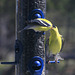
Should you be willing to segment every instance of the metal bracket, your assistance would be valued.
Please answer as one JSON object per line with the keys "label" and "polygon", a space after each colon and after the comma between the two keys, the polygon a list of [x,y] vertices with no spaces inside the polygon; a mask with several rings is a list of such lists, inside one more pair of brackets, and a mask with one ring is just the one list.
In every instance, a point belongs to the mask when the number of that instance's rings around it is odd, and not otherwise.
{"label": "metal bracket", "polygon": [[20,40],[17,39],[15,42],[15,62],[18,63],[19,63],[19,60],[23,51],[23,46]]}
{"label": "metal bracket", "polygon": [[10,64],[15,65],[19,63],[19,60],[21,56],[23,50],[23,46],[20,40],[17,39],[15,42],[15,61],[13,62],[1,62],[0,64]]}

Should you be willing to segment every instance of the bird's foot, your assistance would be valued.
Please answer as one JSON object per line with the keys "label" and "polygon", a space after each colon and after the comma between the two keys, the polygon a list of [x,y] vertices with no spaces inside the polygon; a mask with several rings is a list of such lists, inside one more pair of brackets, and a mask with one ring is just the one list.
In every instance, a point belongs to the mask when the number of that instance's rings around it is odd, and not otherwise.
{"label": "bird's foot", "polygon": [[58,63],[58,59],[57,58],[54,60],[56,64]]}

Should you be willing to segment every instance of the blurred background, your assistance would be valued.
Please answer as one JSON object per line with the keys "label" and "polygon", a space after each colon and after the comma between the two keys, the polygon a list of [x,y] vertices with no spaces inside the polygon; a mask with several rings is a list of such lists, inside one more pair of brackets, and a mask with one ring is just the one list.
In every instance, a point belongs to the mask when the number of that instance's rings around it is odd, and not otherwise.
{"label": "blurred background", "polygon": [[[59,30],[59,31],[63,36],[65,38],[65,42],[62,54],[61,54],[63,58],[64,56],[65,60],[60,62],[59,64],[50,64],[48,65],[47,63],[46,68],[46,75],[75,75],[75,24],[74,26],[75,22],[75,0],[47,0],[46,11],[46,18],[52,22],[53,24],[58,26]],[[15,55],[14,51],[15,37],[15,3],[16,5],[15,0],[0,0],[0,62],[5,61],[14,61]],[[15,67],[11,65],[0,65],[0,75],[15,75]]]}

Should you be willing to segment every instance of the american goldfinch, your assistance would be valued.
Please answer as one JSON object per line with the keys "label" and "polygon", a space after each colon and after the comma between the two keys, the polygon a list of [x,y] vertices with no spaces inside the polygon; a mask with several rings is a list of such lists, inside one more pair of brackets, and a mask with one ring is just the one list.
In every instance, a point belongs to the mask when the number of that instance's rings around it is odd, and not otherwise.
{"label": "american goldfinch", "polygon": [[23,29],[18,32],[20,32],[24,30],[31,29],[35,30],[36,32],[39,31],[39,32],[42,31],[47,31],[52,27],[52,23],[46,19],[40,18],[39,18],[29,21],[27,26]]}
{"label": "american goldfinch", "polygon": [[59,53],[62,49],[64,39],[63,38],[61,34],[60,36],[57,26],[54,26],[53,24],[53,26],[50,30],[49,45],[49,53],[52,53],[54,55],[56,63],[58,60],[63,60],[63,57],[62,59],[60,55],[59,54]]}

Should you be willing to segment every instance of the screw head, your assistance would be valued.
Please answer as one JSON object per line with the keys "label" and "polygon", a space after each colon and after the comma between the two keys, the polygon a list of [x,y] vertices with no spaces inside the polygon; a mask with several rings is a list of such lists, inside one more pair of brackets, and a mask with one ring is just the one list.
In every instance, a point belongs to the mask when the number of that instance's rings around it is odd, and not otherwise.
{"label": "screw head", "polygon": [[39,70],[41,67],[42,66],[40,61],[34,61],[32,65],[32,69],[37,70]]}
{"label": "screw head", "polygon": [[41,15],[39,14],[35,14],[34,17],[37,18],[41,18]]}

